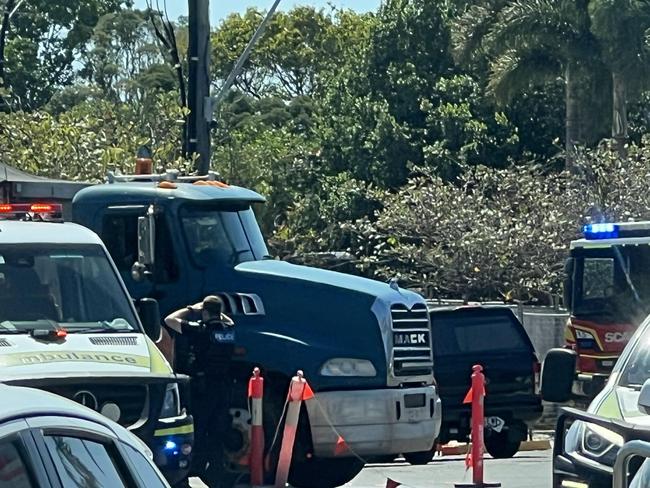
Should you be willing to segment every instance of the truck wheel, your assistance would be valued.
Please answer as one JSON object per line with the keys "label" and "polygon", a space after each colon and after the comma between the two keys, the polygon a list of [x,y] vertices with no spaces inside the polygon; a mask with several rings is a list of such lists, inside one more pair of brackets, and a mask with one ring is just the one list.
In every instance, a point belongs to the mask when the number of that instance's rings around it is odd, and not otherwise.
{"label": "truck wheel", "polygon": [[507,430],[500,433],[492,433],[485,438],[485,449],[494,459],[500,459],[511,458],[518,452],[521,442],[520,440],[513,441],[513,440],[509,438]]}
{"label": "truck wheel", "polygon": [[404,453],[403,455],[405,459],[409,464],[414,465],[426,465],[433,460],[436,451],[435,448],[435,443],[433,448],[428,451],[424,451],[408,453]]}
{"label": "truck wheel", "polygon": [[289,484],[296,488],[333,488],[341,486],[347,483],[353,479],[360,473],[364,466],[363,462],[356,458],[318,458],[315,457],[292,465],[289,476]]}

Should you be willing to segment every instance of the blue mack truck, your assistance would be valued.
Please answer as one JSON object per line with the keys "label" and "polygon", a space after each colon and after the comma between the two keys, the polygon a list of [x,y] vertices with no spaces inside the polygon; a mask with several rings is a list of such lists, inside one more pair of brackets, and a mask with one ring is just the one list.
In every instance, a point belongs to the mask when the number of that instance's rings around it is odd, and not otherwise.
{"label": "blue mack truck", "polygon": [[[244,469],[249,449],[250,418],[245,389],[253,367],[261,366],[265,379],[264,420],[268,448],[281,415],[290,379],[301,368],[316,394],[316,401],[307,401],[299,426],[290,481],[296,487],[326,488],[342,485],[360,473],[364,459],[403,453],[407,457],[431,450],[441,425],[441,406],[434,382],[432,348],[427,307],[422,296],[397,286],[350,275],[287,263],[271,258],[252,208],[266,200],[256,192],[219,182],[214,172],[202,177],[183,177],[170,170],[163,174],[109,175],[107,183],[89,186],[76,193],[72,202],[72,219],[97,233],[103,239],[134,301],[146,298],[158,300],[162,316],[214,293],[222,298],[238,329],[238,345],[232,409],[232,429],[225,442],[232,470]],[[342,452],[337,448],[338,430],[349,448]]]}

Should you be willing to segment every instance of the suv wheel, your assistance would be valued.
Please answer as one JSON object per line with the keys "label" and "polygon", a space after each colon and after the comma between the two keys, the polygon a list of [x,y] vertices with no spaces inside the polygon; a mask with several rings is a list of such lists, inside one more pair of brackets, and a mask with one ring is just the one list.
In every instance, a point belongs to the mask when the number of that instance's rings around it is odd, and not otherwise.
{"label": "suv wheel", "polygon": [[432,461],[435,454],[435,443],[434,448],[428,451],[415,452],[411,453],[407,453],[403,454],[406,461],[412,465],[425,465]]}
{"label": "suv wheel", "polygon": [[521,443],[520,439],[515,441],[509,438],[508,431],[504,431],[500,433],[493,432],[485,438],[485,449],[492,457],[497,459],[512,458],[518,451]]}

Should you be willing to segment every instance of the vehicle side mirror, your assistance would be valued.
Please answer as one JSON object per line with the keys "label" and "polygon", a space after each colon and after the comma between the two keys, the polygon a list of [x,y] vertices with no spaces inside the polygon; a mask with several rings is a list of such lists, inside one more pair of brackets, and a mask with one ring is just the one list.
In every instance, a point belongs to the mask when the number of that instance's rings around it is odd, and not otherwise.
{"label": "vehicle side mirror", "polygon": [[577,356],[576,352],[570,349],[560,348],[555,348],[548,351],[543,364],[542,371],[541,386],[542,398],[546,401],[556,403],[564,403],[571,399],[572,395],[572,390],[576,369]]}
{"label": "vehicle side mirror", "polygon": [[131,269],[132,278],[136,281],[142,281],[145,276],[151,276],[151,269],[155,262],[155,214],[153,205],[150,205],[146,215],[138,218],[138,259],[133,265]]}
{"label": "vehicle side mirror", "polygon": [[563,295],[564,307],[570,310],[572,309],[573,295],[573,279],[575,264],[575,258],[568,258],[565,263],[564,272],[565,270],[565,275],[563,285]]}
{"label": "vehicle side mirror", "polygon": [[150,298],[144,298],[139,300],[138,305],[139,316],[146,334],[150,338],[155,342],[159,340],[161,335],[161,317],[157,300]]}
{"label": "vehicle side mirror", "polygon": [[641,390],[638,401],[638,407],[641,412],[647,415],[650,415],[650,380],[646,380]]}

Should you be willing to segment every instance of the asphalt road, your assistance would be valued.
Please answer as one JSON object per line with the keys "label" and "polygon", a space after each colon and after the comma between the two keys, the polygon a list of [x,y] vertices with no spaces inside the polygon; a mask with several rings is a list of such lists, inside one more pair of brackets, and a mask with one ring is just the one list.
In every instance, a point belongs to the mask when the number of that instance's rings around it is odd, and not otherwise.
{"label": "asphalt road", "polygon": [[[387,476],[401,484],[406,488],[453,488],[456,482],[471,482],[471,471],[465,472],[464,456],[435,457],[432,462],[425,466],[411,466],[404,462],[400,463],[369,465],[350,483],[345,487],[362,488],[385,488]],[[503,488],[551,488],[551,450],[545,451],[532,451],[518,453],[514,458],[505,460],[485,459],[485,482],[500,482]]]}
{"label": "asphalt road", "polygon": [[[387,476],[401,484],[405,488],[454,488],[454,482],[471,482],[471,471],[465,472],[464,456],[435,457],[432,462],[425,466],[412,466],[404,462],[399,462],[388,464],[375,464],[369,465],[351,482],[344,486],[352,488],[385,488]],[[514,458],[505,460],[485,459],[485,481],[500,482],[503,488],[551,488],[551,450],[544,451],[532,451],[518,453]],[[206,486],[194,479],[191,486],[197,488]]]}

